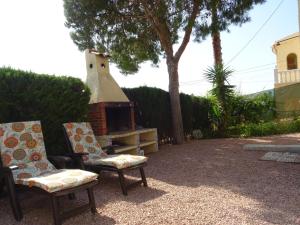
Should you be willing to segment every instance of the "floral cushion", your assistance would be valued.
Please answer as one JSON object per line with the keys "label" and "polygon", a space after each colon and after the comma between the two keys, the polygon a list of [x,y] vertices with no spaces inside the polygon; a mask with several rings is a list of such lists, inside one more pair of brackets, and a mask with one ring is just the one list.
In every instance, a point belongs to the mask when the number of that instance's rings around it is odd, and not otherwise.
{"label": "floral cushion", "polygon": [[8,167],[14,165],[20,166],[21,170],[26,168],[26,173],[30,173],[32,177],[40,175],[42,173],[51,171],[55,169],[53,165],[47,160],[41,125],[39,121],[32,121],[28,122],[18,122],[12,123],[0,124],[0,144],[1,158],[3,165]]}
{"label": "floral cushion", "polygon": [[86,165],[104,165],[113,166],[119,169],[125,168],[139,164],[147,161],[147,157],[141,156],[137,156],[124,154],[118,155],[107,155],[101,148],[94,135],[92,128],[90,124],[85,122],[80,123],[76,123],[72,122],[74,123],[69,123],[63,124],[69,138],[72,148],[75,153],[85,152],[90,154],[83,156],[83,160]]}
{"label": "floral cushion", "polygon": [[39,160],[41,161],[32,162],[25,164],[19,163],[18,165],[18,169],[12,171],[13,175],[15,181],[22,179],[35,177],[38,176],[49,173],[49,172],[56,171],[56,169],[49,161],[45,160]]}
{"label": "floral cushion", "polygon": [[15,183],[31,186],[35,186],[44,189],[45,191],[52,192],[76,186],[88,182],[97,178],[97,174],[78,170],[58,170],[47,160],[41,125],[39,121],[32,121],[28,122],[21,122],[0,124],[0,149],[2,164],[7,167],[17,165],[18,169],[12,171]]}
{"label": "floral cushion", "polygon": [[28,176],[29,173],[20,173],[13,171],[14,179],[16,184],[26,185],[30,187],[34,186],[42,189],[50,193],[78,186],[92,181],[97,180],[98,175],[94,173],[86,171],[74,169],[62,169],[60,170],[56,170],[42,174],[38,176],[32,177]]}
{"label": "floral cushion", "polygon": [[96,159],[86,162],[87,165],[102,165],[111,166],[115,167],[119,169],[127,168],[133,166],[138,165],[147,161],[147,157],[142,156],[138,156],[126,154],[119,154],[114,155],[108,155],[108,156]]}
{"label": "floral cushion", "polygon": [[67,123],[63,124],[69,139],[74,152],[77,153],[89,153],[88,155],[84,155],[83,158],[84,163],[86,163],[90,164],[96,159],[102,158],[107,156],[107,155],[101,148],[95,137],[92,129],[90,124],[85,122],[80,122],[82,123]]}

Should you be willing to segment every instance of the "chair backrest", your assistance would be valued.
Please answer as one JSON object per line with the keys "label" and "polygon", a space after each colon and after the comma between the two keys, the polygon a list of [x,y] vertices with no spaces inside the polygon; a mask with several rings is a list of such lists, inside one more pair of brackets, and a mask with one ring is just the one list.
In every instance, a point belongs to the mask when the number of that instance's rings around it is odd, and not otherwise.
{"label": "chair backrest", "polygon": [[85,122],[79,122],[81,123],[74,122],[71,122],[63,124],[68,138],[73,151],[76,153],[88,153],[90,154],[86,155],[83,156],[83,160],[86,161],[98,159],[107,156],[107,154],[102,150],[100,145],[96,139],[91,126],[89,123]]}
{"label": "chair backrest", "polygon": [[40,170],[50,170],[55,169],[54,167],[47,159],[43,136],[40,121],[30,121],[28,122],[19,122],[0,124],[0,148],[1,158],[3,166],[7,167],[17,165],[23,168],[27,165],[31,165],[35,166]]}

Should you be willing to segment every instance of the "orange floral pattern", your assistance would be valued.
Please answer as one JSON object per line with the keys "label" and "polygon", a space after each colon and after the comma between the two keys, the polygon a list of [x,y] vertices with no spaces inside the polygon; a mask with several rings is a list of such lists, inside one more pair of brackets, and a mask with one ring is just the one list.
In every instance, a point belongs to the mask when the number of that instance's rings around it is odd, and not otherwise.
{"label": "orange floral pattern", "polygon": [[13,154],[13,158],[17,160],[23,160],[26,156],[26,154],[25,150],[21,149],[18,149],[14,151]]}
{"label": "orange floral pattern", "polygon": [[93,138],[91,136],[87,136],[86,135],[85,140],[87,143],[92,143],[93,142]]}
{"label": "orange floral pattern", "polygon": [[82,156],[83,161],[86,162],[93,160],[93,157],[99,157],[102,153],[102,156],[106,157],[106,153],[102,151],[102,150],[94,135],[91,127],[89,123],[65,123],[64,127],[67,133],[73,149],[75,153],[81,153],[85,152],[90,154]]}
{"label": "orange floral pattern", "polygon": [[32,127],[32,131],[36,133],[41,133],[42,132],[41,125],[39,124],[33,124]]}
{"label": "orange floral pattern", "polygon": [[20,137],[20,141],[27,141],[32,140],[32,135],[29,133],[23,133]]}
{"label": "orange floral pattern", "polygon": [[[33,161],[46,160],[46,155],[42,132],[37,132],[42,129],[39,121],[32,121],[30,122],[22,122],[12,123],[0,124],[0,129],[4,131],[3,135],[0,138],[0,148],[2,161],[5,166],[17,165],[21,164],[25,164],[29,163]],[[9,155],[11,160],[10,161],[7,155]],[[53,168],[52,164],[49,168]]]}
{"label": "orange floral pattern", "polygon": [[[72,135],[68,135],[72,148],[73,146],[73,151],[78,153],[82,151],[78,147],[78,145],[83,146],[83,152],[90,153],[87,155],[82,156],[84,163],[88,165],[106,165],[115,167],[119,169],[127,168],[133,166],[143,163],[147,161],[147,157],[124,154],[120,155],[108,155],[102,150],[93,133],[92,128],[89,123],[81,122],[83,123],[70,123],[64,124],[64,129],[65,127],[67,133]],[[78,143],[75,137],[80,133],[81,139]]]}
{"label": "orange floral pattern", "polygon": [[4,140],[4,145],[8,148],[13,148],[17,146],[18,144],[18,139],[17,139],[14,137],[8,137],[8,138]]}
{"label": "orange floral pattern", "polygon": [[42,155],[38,152],[33,152],[30,157],[30,160],[33,161],[40,161],[42,159]]}
{"label": "orange floral pattern", "polygon": [[1,156],[2,161],[4,165],[9,165],[12,160],[12,159],[11,155],[5,153],[4,152]]}
{"label": "orange floral pattern", "polygon": [[20,132],[24,130],[25,128],[25,126],[23,122],[17,122],[12,124],[12,129],[16,132]]}
{"label": "orange floral pattern", "polygon": [[78,143],[75,145],[75,152],[80,153],[84,152],[84,148],[83,145],[82,145]]}
{"label": "orange floral pattern", "polygon": [[83,135],[84,132],[83,131],[81,128],[76,128],[76,133],[79,135]]}
{"label": "orange floral pattern", "polygon": [[1,138],[4,134],[4,131],[1,127],[0,129],[0,136]]}
{"label": "orange floral pattern", "polygon": [[[79,170],[57,170],[47,159],[40,122],[38,121],[32,121],[30,122],[24,122],[0,124],[0,131],[3,131],[0,136],[0,147],[1,159],[4,166],[18,165],[18,169],[12,171],[14,180],[16,184],[26,185],[30,187],[35,186],[43,189],[49,192],[53,192],[73,187],[96,180],[98,175],[90,172]],[[75,172],[78,176],[73,176]]]}
{"label": "orange floral pattern", "polygon": [[34,139],[30,140],[27,140],[26,143],[26,147],[30,149],[32,149],[36,147],[37,143],[38,142]]}
{"label": "orange floral pattern", "polygon": [[67,129],[72,129],[73,128],[73,124],[72,123],[68,123],[65,125]]}
{"label": "orange floral pattern", "polygon": [[74,137],[74,139],[76,142],[80,142],[81,138],[81,135],[77,135],[77,133]]}
{"label": "orange floral pattern", "polygon": [[18,179],[22,179],[31,178],[32,176],[32,174],[30,173],[26,173],[22,172],[24,173],[19,173],[17,176]]}

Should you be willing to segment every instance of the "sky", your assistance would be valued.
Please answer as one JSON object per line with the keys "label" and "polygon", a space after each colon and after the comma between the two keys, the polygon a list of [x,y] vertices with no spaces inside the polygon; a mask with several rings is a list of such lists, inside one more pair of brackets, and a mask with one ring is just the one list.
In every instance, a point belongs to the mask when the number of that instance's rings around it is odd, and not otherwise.
{"label": "sky", "polygon": [[[86,73],[84,53],[79,51],[77,47],[70,38],[70,31],[64,26],[65,20],[62,0],[0,0],[0,67],[6,66],[38,73],[71,76],[86,80]],[[237,93],[246,94],[253,93],[273,88],[274,84],[274,71],[276,58],[271,49],[272,43],[290,34],[298,32],[298,11],[297,0],[267,0],[266,4],[255,6],[250,13],[251,21],[239,27],[231,25],[230,32],[221,32],[223,57],[225,64],[235,71],[229,82],[236,86]],[[203,74],[208,67],[213,65],[213,56],[211,40],[209,36],[204,42],[196,43],[191,40],[180,60],[179,69],[180,91],[185,93],[204,97],[211,88],[211,84],[207,82]],[[162,59],[158,68],[152,67],[150,63],[141,64],[139,72],[133,75],[123,76],[115,65],[110,65],[110,72],[121,87],[130,87],[149,86],[168,90],[168,76],[166,62]]]}

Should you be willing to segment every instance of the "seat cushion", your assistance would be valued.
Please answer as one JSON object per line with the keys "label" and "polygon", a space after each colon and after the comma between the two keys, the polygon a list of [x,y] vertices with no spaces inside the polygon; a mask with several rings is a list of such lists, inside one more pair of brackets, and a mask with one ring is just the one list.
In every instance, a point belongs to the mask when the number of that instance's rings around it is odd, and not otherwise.
{"label": "seat cushion", "polygon": [[47,160],[38,160],[40,161],[31,162],[26,164],[22,163],[19,163],[15,165],[18,166],[18,169],[12,171],[13,175],[15,181],[19,179],[36,177],[50,172],[58,170]]}
{"label": "seat cushion", "polygon": [[83,184],[88,183],[97,179],[98,175],[94,173],[86,171],[75,169],[62,169],[44,173],[38,176],[33,177],[21,176],[17,176],[19,177],[14,176],[15,183],[25,185],[31,187],[35,186],[44,190],[51,193],[82,185]]}
{"label": "seat cushion", "polygon": [[91,158],[87,161],[85,161],[83,162],[87,165],[101,165],[112,166],[119,169],[122,169],[141,164],[147,161],[148,158],[143,156],[139,156],[126,154],[119,154],[121,155],[115,154],[117,155],[108,155],[105,157],[98,158],[94,157],[95,158]]}

